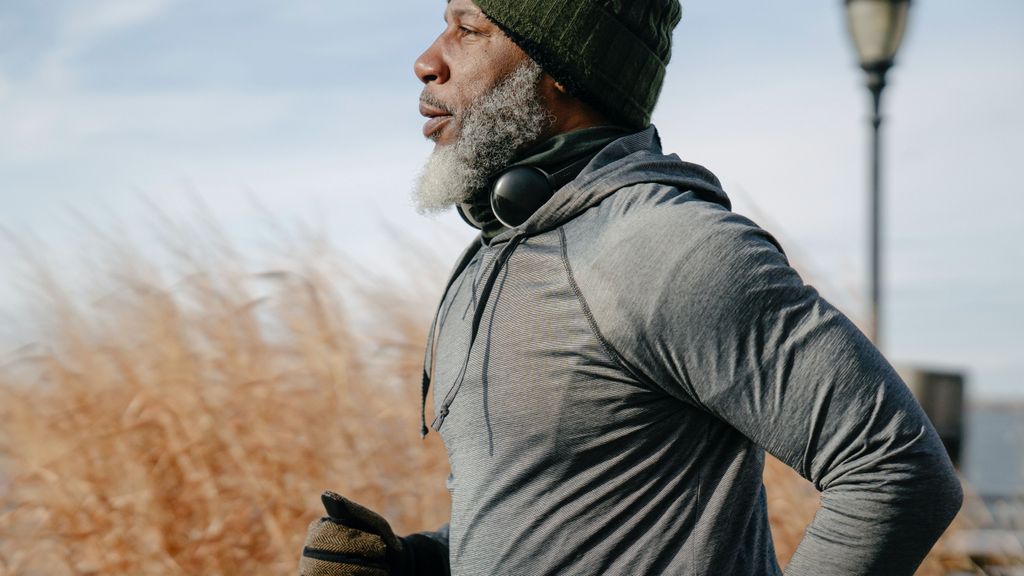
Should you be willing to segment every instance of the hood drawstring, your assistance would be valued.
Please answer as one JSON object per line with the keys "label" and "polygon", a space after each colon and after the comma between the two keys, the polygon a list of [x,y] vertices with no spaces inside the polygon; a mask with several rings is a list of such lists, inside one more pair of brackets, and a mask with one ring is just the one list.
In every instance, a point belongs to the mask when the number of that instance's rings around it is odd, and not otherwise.
{"label": "hood drawstring", "polygon": [[[449,389],[438,411],[438,415],[431,424],[432,430],[439,431],[450,411],[450,407],[463,384],[474,344],[478,334],[480,325],[485,308],[498,276],[516,248],[526,238],[526,233],[518,229],[510,238],[507,243],[497,255],[491,270],[481,290],[474,312],[470,339],[461,368],[455,381]],[[425,423],[425,406],[431,378],[426,369],[423,374],[421,424],[421,436],[425,437],[428,432]],[[432,326],[430,340],[428,344],[428,357],[431,361],[429,372],[433,373],[434,326]],[[449,282],[449,289],[454,279],[462,271],[458,269]],[[464,269],[468,263],[469,257],[464,263],[460,261],[460,268]],[[437,315],[433,324],[437,324]]]}
{"label": "hood drawstring", "polygon": [[457,279],[472,261],[482,245],[482,238],[478,238],[478,241],[470,245],[460,259],[450,276],[442,294],[429,331],[426,345],[421,386],[422,390],[421,405],[421,427],[420,434],[422,440],[428,433],[425,419],[426,403],[434,367],[435,340],[437,335],[435,331],[437,327],[443,305],[449,291]]}
{"label": "hood drawstring", "polygon": [[426,403],[431,381],[431,375],[428,371],[427,364],[429,361],[430,369],[432,373],[434,360],[433,355],[434,347],[435,331],[440,313],[447,291],[447,289],[442,295],[441,301],[433,319],[428,335],[428,339],[426,347],[426,354],[422,374],[421,388],[422,392],[421,401],[421,426],[420,433],[421,439],[425,438],[429,431],[427,427],[425,419]]}

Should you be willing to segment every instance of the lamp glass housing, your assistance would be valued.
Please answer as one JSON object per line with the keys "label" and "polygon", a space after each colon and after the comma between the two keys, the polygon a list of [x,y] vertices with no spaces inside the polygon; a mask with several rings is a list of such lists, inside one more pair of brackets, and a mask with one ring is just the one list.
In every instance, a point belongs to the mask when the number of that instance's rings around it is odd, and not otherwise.
{"label": "lamp glass housing", "polygon": [[901,44],[906,27],[910,0],[846,0],[849,29],[862,67],[868,70],[891,65],[894,57]]}

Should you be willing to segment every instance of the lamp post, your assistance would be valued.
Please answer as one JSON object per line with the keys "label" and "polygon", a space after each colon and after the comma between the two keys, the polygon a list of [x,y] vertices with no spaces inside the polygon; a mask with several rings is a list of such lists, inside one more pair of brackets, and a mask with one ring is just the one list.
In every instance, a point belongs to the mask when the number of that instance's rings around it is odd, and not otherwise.
{"label": "lamp post", "polygon": [[886,83],[886,74],[892,65],[905,31],[910,0],[844,0],[846,9],[850,33],[858,55],[861,68],[867,73],[867,84],[872,96],[873,105],[872,128],[872,167],[870,213],[871,225],[870,248],[870,285],[871,307],[868,334],[876,346],[880,347],[881,285],[881,222],[880,157],[881,95]]}

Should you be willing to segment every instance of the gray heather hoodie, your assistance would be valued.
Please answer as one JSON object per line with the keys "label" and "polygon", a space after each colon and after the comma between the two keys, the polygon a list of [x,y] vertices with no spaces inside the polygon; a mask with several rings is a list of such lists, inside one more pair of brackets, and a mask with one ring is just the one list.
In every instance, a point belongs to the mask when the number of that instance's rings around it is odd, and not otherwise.
{"label": "gray heather hoodie", "polygon": [[746,218],[733,214],[716,178],[700,167],[663,153],[654,127],[613,142],[523,225],[467,251],[441,304],[426,368],[432,376],[436,423],[450,456],[452,508],[448,540],[452,575],[627,575],[650,574],[736,576],[781,574],[774,557],[762,477],[765,450],[788,464],[822,491],[822,505],[787,569],[788,576],[910,575],[961,506],[961,487],[935,431],[891,366],[851,322],[800,280],[773,238]]}

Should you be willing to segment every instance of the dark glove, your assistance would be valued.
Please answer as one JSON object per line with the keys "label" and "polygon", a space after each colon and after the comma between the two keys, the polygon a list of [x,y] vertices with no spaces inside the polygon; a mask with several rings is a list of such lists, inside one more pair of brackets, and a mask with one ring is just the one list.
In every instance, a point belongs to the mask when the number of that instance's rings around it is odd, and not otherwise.
{"label": "dark glove", "polygon": [[299,576],[423,576],[448,573],[447,548],[417,533],[404,539],[396,536],[385,519],[374,512],[329,490],[320,496],[328,515],[310,524],[299,568]]}

